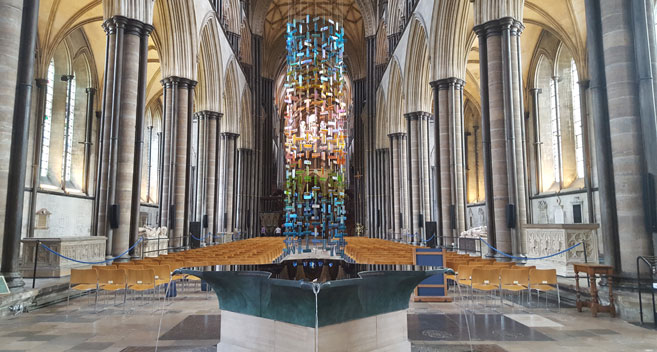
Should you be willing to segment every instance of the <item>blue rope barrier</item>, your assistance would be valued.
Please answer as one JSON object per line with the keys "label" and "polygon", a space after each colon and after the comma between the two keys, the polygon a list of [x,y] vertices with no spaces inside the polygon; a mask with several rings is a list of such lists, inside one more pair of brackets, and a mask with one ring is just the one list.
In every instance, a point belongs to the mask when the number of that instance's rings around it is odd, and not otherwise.
{"label": "blue rope barrier", "polygon": [[138,241],[131,247],[127,250],[119,255],[113,258],[108,259],[103,261],[95,262],[90,262],[80,261],[63,255],[51,249],[47,246],[42,243],[40,244],[43,248],[56,255],[62,258],[75,262],[83,264],[101,264],[113,261],[123,256],[128,253],[138,245],[138,244],[142,242],[143,238],[144,237],[140,237]]}
{"label": "blue rope barrier", "polygon": [[201,235],[201,238],[200,239],[196,237],[190,233],[190,236],[195,240],[200,242],[204,242],[203,241],[206,236],[207,235]]}
{"label": "blue rope barrier", "polygon": [[435,234],[427,240],[426,240],[422,242],[427,243],[431,241],[435,236]]}
{"label": "blue rope barrier", "polygon": [[556,253],[550,255],[539,257],[529,258],[531,257],[519,257],[510,255],[497,249],[488,243],[480,237],[479,240],[493,250],[501,254],[506,257],[513,259],[528,260],[539,260],[548,258],[556,256],[564,253],[569,251],[582,244],[581,242],[574,245],[566,249]]}

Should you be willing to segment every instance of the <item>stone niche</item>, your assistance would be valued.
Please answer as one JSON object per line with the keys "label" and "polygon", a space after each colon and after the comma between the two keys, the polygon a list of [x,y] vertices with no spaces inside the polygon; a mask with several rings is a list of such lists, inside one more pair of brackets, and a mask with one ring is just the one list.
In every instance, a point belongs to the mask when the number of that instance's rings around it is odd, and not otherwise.
{"label": "stone niche", "polygon": [[573,269],[571,263],[599,263],[599,252],[597,234],[598,224],[529,224],[523,226],[526,234],[527,248],[527,257],[541,257],[550,255],[564,250],[578,243],[585,243],[565,253],[545,259],[528,261],[528,265],[536,265],[537,268],[542,269],[555,268],[559,276],[570,276],[574,275]]}
{"label": "stone niche", "polygon": [[[88,262],[97,262],[105,260],[106,242],[107,238],[103,236],[85,236],[83,237],[36,238],[26,238],[22,240],[21,270],[24,277],[33,277],[35,248],[38,243],[42,243],[51,249],[65,256],[76,260]],[[40,247],[38,252],[36,278],[48,278],[65,276],[70,275],[70,269],[87,268],[91,265],[82,264],[65,259]]]}

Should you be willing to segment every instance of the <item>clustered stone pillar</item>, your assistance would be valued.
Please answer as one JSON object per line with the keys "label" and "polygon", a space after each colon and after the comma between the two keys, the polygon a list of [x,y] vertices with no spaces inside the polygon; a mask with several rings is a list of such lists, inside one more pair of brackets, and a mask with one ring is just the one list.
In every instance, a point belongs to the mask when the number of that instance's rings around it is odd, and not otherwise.
{"label": "clustered stone pillar", "polygon": [[106,255],[112,257],[122,254],[136,241],[139,217],[141,174],[141,152],[143,141],[143,123],[145,104],[146,74],[148,39],[153,27],[140,21],[119,16],[115,16],[105,21],[104,26],[107,36],[107,44],[101,127],[101,137],[102,145],[98,167],[100,180],[97,201],[96,215],[97,234],[108,236]]}
{"label": "clustered stone pillar", "polygon": [[480,53],[482,119],[482,139],[484,154],[484,175],[486,190],[487,223],[489,240],[493,246],[506,253],[520,254],[524,251],[521,239],[521,226],[526,223],[526,193],[524,180],[525,170],[523,134],[522,80],[520,74],[521,65],[519,50],[519,37],[523,27],[522,23],[511,17],[506,17],[479,24],[474,28],[479,38]]}
{"label": "clustered stone pillar", "polygon": [[161,81],[164,87],[164,118],[165,122],[162,182],[162,194],[160,206],[161,225],[169,227],[169,246],[179,248],[188,245],[188,231],[191,212],[191,157],[192,111],[195,81],[186,78],[171,76]]}
{"label": "clustered stone pillar", "polygon": [[203,182],[207,177],[206,173],[207,161],[206,155],[207,151],[207,134],[206,127],[207,123],[206,119],[207,117],[204,112],[196,112],[193,114],[196,125],[196,145],[194,148],[196,157],[195,166],[196,164],[194,181],[195,189],[193,190],[194,196],[192,214],[193,214],[192,221],[201,222],[201,234],[204,233],[202,221],[203,215],[205,211],[205,182]]}
{"label": "clustered stone pillar", "polygon": [[376,122],[376,90],[378,86],[376,79],[376,35],[365,37],[366,49],[366,67],[367,67],[365,92],[367,109],[366,132],[365,138],[367,145],[365,148],[367,167],[365,175],[366,177],[366,194],[368,195],[366,204],[367,212],[367,225],[366,231],[370,237],[374,235],[376,227],[376,216],[374,200],[376,171],[375,170],[375,156]]}
{"label": "clustered stone pillar", "polygon": [[407,150],[406,133],[395,133],[389,134],[390,142],[390,146],[391,164],[390,162],[391,184],[392,188],[391,193],[392,213],[391,220],[395,240],[401,240],[403,231],[407,228],[409,222],[408,201],[407,193],[408,187],[408,177],[406,160]]}
{"label": "clustered stone pillar", "polygon": [[[657,242],[655,223],[657,216],[654,206],[657,195],[649,193],[647,185],[650,174],[657,175],[657,129],[655,125],[655,93],[657,86],[654,76],[657,69],[656,63],[649,60],[655,57],[655,33],[651,19],[654,12],[653,1],[597,0],[586,0],[587,28],[587,46],[589,61],[591,108],[594,126],[599,187],[601,226],[606,264],[613,265],[618,276],[622,279],[636,276],[636,258],[641,255],[646,256],[654,255],[654,247]],[[632,280],[628,284],[632,286],[636,284]]]}
{"label": "clustered stone pillar", "polygon": [[245,195],[246,189],[245,184],[246,166],[248,155],[248,149],[241,147],[237,149],[236,169],[235,176],[235,194],[234,198],[235,200],[234,221],[235,225],[234,226],[237,231],[243,232],[245,231],[244,224],[245,224],[244,219]]}
{"label": "clustered stone pillar", "polygon": [[465,183],[463,166],[465,161],[463,156],[464,144],[463,118],[462,111],[463,101],[462,97],[464,80],[452,77],[431,82],[434,97],[435,111],[437,118],[435,122],[436,162],[438,173],[436,183],[436,191],[438,195],[438,208],[439,216],[437,221],[444,244],[449,245],[456,243],[456,239],[461,232],[465,230]]}
{"label": "clustered stone pillar", "polygon": [[249,237],[253,234],[253,224],[251,214],[253,210],[252,205],[253,191],[252,184],[252,180],[254,177],[253,161],[255,153],[251,148],[245,148],[243,153],[244,157],[244,162],[242,170],[243,185],[244,189],[242,198],[243,198],[242,212],[240,215],[241,222],[240,227]]}
{"label": "clustered stone pillar", "polygon": [[372,233],[378,238],[386,238],[389,227],[389,215],[387,209],[389,204],[387,198],[388,189],[387,184],[388,181],[387,174],[390,169],[388,161],[388,148],[378,148],[375,153],[376,158],[375,163],[376,167],[375,178],[375,204],[376,208],[375,217],[376,230]]}
{"label": "clustered stone pillar", "polygon": [[237,147],[237,140],[239,134],[224,131],[221,135],[221,159],[219,189],[219,204],[220,232],[233,232],[234,228],[234,211],[235,207],[234,197],[236,189],[235,186]]}
{"label": "clustered stone pillar", "polygon": [[430,165],[429,160],[428,124],[431,117],[430,113],[418,111],[409,113],[404,115],[407,121],[407,167],[409,187],[408,190],[408,195],[410,202],[410,207],[409,211],[410,217],[409,230],[411,234],[416,234],[420,237],[414,239],[417,241],[426,240],[424,224],[426,220],[430,220],[429,187],[429,170]]}
{"label": "clustered stone pillar", "polygon": [[207,160],[207,167],[205,183],[206,191],[205,203],[208,227],[207,230],[211,235],[209,241],[212,242],[218,230],[217,221],[217,189],[218,185],[217,178],[219,170],[218,166],[220,126],[221,113],[209,111],[204,111],[207,122],[207,152],[206,156]]}

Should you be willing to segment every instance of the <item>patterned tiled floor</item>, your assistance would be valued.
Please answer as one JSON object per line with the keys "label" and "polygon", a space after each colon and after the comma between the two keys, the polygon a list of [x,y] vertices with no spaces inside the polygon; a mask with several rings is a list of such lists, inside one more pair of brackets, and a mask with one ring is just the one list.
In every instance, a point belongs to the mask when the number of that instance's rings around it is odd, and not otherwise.
{"label": "patterned tiled floor", "polygon": [[[130,302],[124,313],[123,306],[113,306],[111,300],[106,304],[99,304],[99,312],[94,313],[93,306],[86,298],[73,299],[68,307],[63,303],[8,318],[0,318],[0,352],[17,351],[101,351],[148,352],[153,351],[172,352],[190,351],[195,352],[214,352],[220,337],[221,316],[215,297],[187,290],[165,309],[154,312],[150,306],[141,306]],[[469,304],[451,303],[411,303],[408,318],[408,335],[413,345],[413,352],[454,352],[573,351],[603,352],[608,351],[632,351],[657,352],[657,331],[643,328],[601,314],[599,318],[592,318],[589,313],[577,313],[573,308],[563,308],[559,311],[542,309],[529,309],[506,305],[502,307],[484,308]]]}

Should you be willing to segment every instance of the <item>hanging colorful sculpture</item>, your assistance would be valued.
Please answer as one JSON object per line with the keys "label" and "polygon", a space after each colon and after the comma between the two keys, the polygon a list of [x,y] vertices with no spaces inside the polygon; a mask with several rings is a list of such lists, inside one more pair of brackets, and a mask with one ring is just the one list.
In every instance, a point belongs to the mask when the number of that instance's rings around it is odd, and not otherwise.
{"label": "hanging colorful sculpture", "polygon": [[285,119],[286,183],[285,193],[286,211],[285,236],[312,236],[330,239],[343,237],[346,229],[345,192],[345,135],[346,105],[343,100],[344,72],[343,54],[345,41],[344,28],[331,19],[323,16],[312,17],[308,15],[300,20],[296,19],[287,24],[287,73],[285,81]]}

